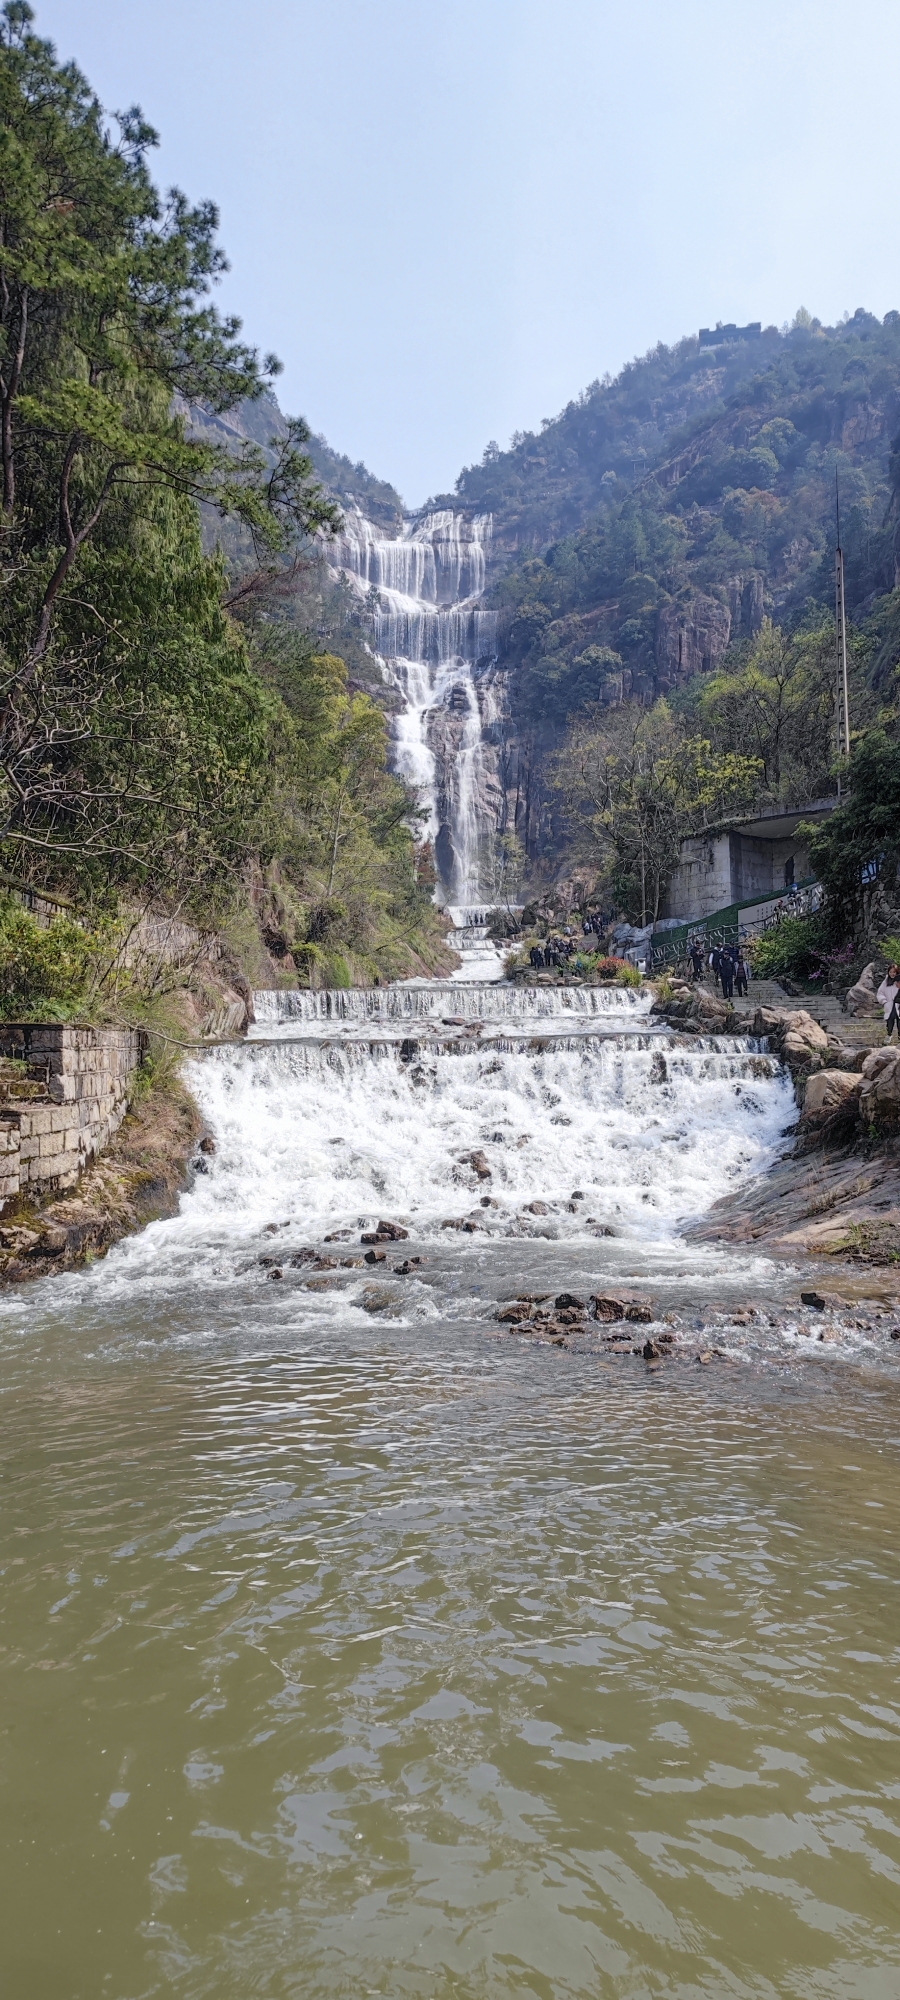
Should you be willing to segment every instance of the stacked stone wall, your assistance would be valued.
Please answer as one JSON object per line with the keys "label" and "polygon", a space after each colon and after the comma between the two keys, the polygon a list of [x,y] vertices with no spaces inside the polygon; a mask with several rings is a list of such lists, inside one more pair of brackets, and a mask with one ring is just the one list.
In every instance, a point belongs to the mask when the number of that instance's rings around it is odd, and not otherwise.
{"label": "stacked stone wall", "polygon": [[40,1095],[17,1104],[13,1100],[0,1113],[0,1208],[19,1193],[37,1193],[73,1187],[87,1163],[107,1144],[125,1116],[135,1073],[145,1053],[145,1037],[138,1030],[34,1024],[0,1024],[0,1054],[26,1062],[32,1078],[42,1084]]}

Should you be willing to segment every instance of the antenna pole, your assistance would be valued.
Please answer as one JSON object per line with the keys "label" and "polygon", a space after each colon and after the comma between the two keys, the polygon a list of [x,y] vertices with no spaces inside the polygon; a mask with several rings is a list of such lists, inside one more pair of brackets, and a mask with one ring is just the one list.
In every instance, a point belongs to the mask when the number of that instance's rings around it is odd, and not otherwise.
{"label": "antenna pole", "polygon": [[[835,584],[836,688],[837,746],[839,760],[850,759],[849,697],[848,678],[844,562],[841,538],[838,474],[836,470],[836,529]],[[841,780],[839,771],[837,782],[837,797],[841,798]]]}

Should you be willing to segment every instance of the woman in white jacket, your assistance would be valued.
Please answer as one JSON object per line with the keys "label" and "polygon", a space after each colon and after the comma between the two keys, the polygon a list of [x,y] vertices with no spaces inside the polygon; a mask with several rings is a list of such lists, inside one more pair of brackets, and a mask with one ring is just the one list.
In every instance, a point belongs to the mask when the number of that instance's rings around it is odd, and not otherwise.
{"label": "woman in white jacket", "polygon": [[900,970],[895,962],[887,967],[886,975],[877,992],[877,999],[882,1005],[888,1040],[895,1029],[900,1041]]}

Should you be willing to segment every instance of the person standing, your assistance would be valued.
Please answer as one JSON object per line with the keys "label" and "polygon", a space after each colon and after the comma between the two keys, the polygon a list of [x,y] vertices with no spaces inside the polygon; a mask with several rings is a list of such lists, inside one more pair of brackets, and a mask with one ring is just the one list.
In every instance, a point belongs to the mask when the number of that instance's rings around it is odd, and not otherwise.
{"label": "person standing", "polygon": [[733,998],[734,978],[734,960],[730,950],[727,948],[721,952],[719,975],[722,993],[724,998],[729,1001]]}
{"label": "person standing", "polygon": [[739,951],[735,961],[734,970],[734,980],[736,991],[740,997],[746,996],[748,991],[749,975],[748,968],[742,952]]}
{"label": "person standing", "polygon": [[704,954],[702,945],[699,940],[695,939],[690,946],[689,954],[695,980],[699,981],[702,976],[704,961]]}
{"label": "person standing", "polygon": [[888,1041],[895,1029],[900,1042],[900,967],[893,961],[888,967],[885,977],[878,989],[877,998],[882,1005],[885,1025]]}

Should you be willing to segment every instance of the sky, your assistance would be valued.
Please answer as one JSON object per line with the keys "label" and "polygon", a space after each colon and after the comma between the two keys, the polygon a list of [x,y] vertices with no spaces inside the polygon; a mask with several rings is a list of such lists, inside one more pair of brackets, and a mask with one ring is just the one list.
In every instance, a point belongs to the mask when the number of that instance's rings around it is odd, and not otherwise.
{"label": "sky", "polygon": [[58,0],[34,0],[37,30],[78,61],[108,109],[138,104],[161,135],[154,177],[217,203],[231,269],[217,293],[222,308],[240,314],[247,337],[283,360],[278,399],[338,449],[395,484],[409,507],[452,487],[462,466],[556,413],[587,384],[655,345],[720,321],[785,323],[801,304],[828,324],[861,305],[878,314],[900,306],[895,80],[900,68],[900,6],[889,0],[639,0],[301,0]]}

